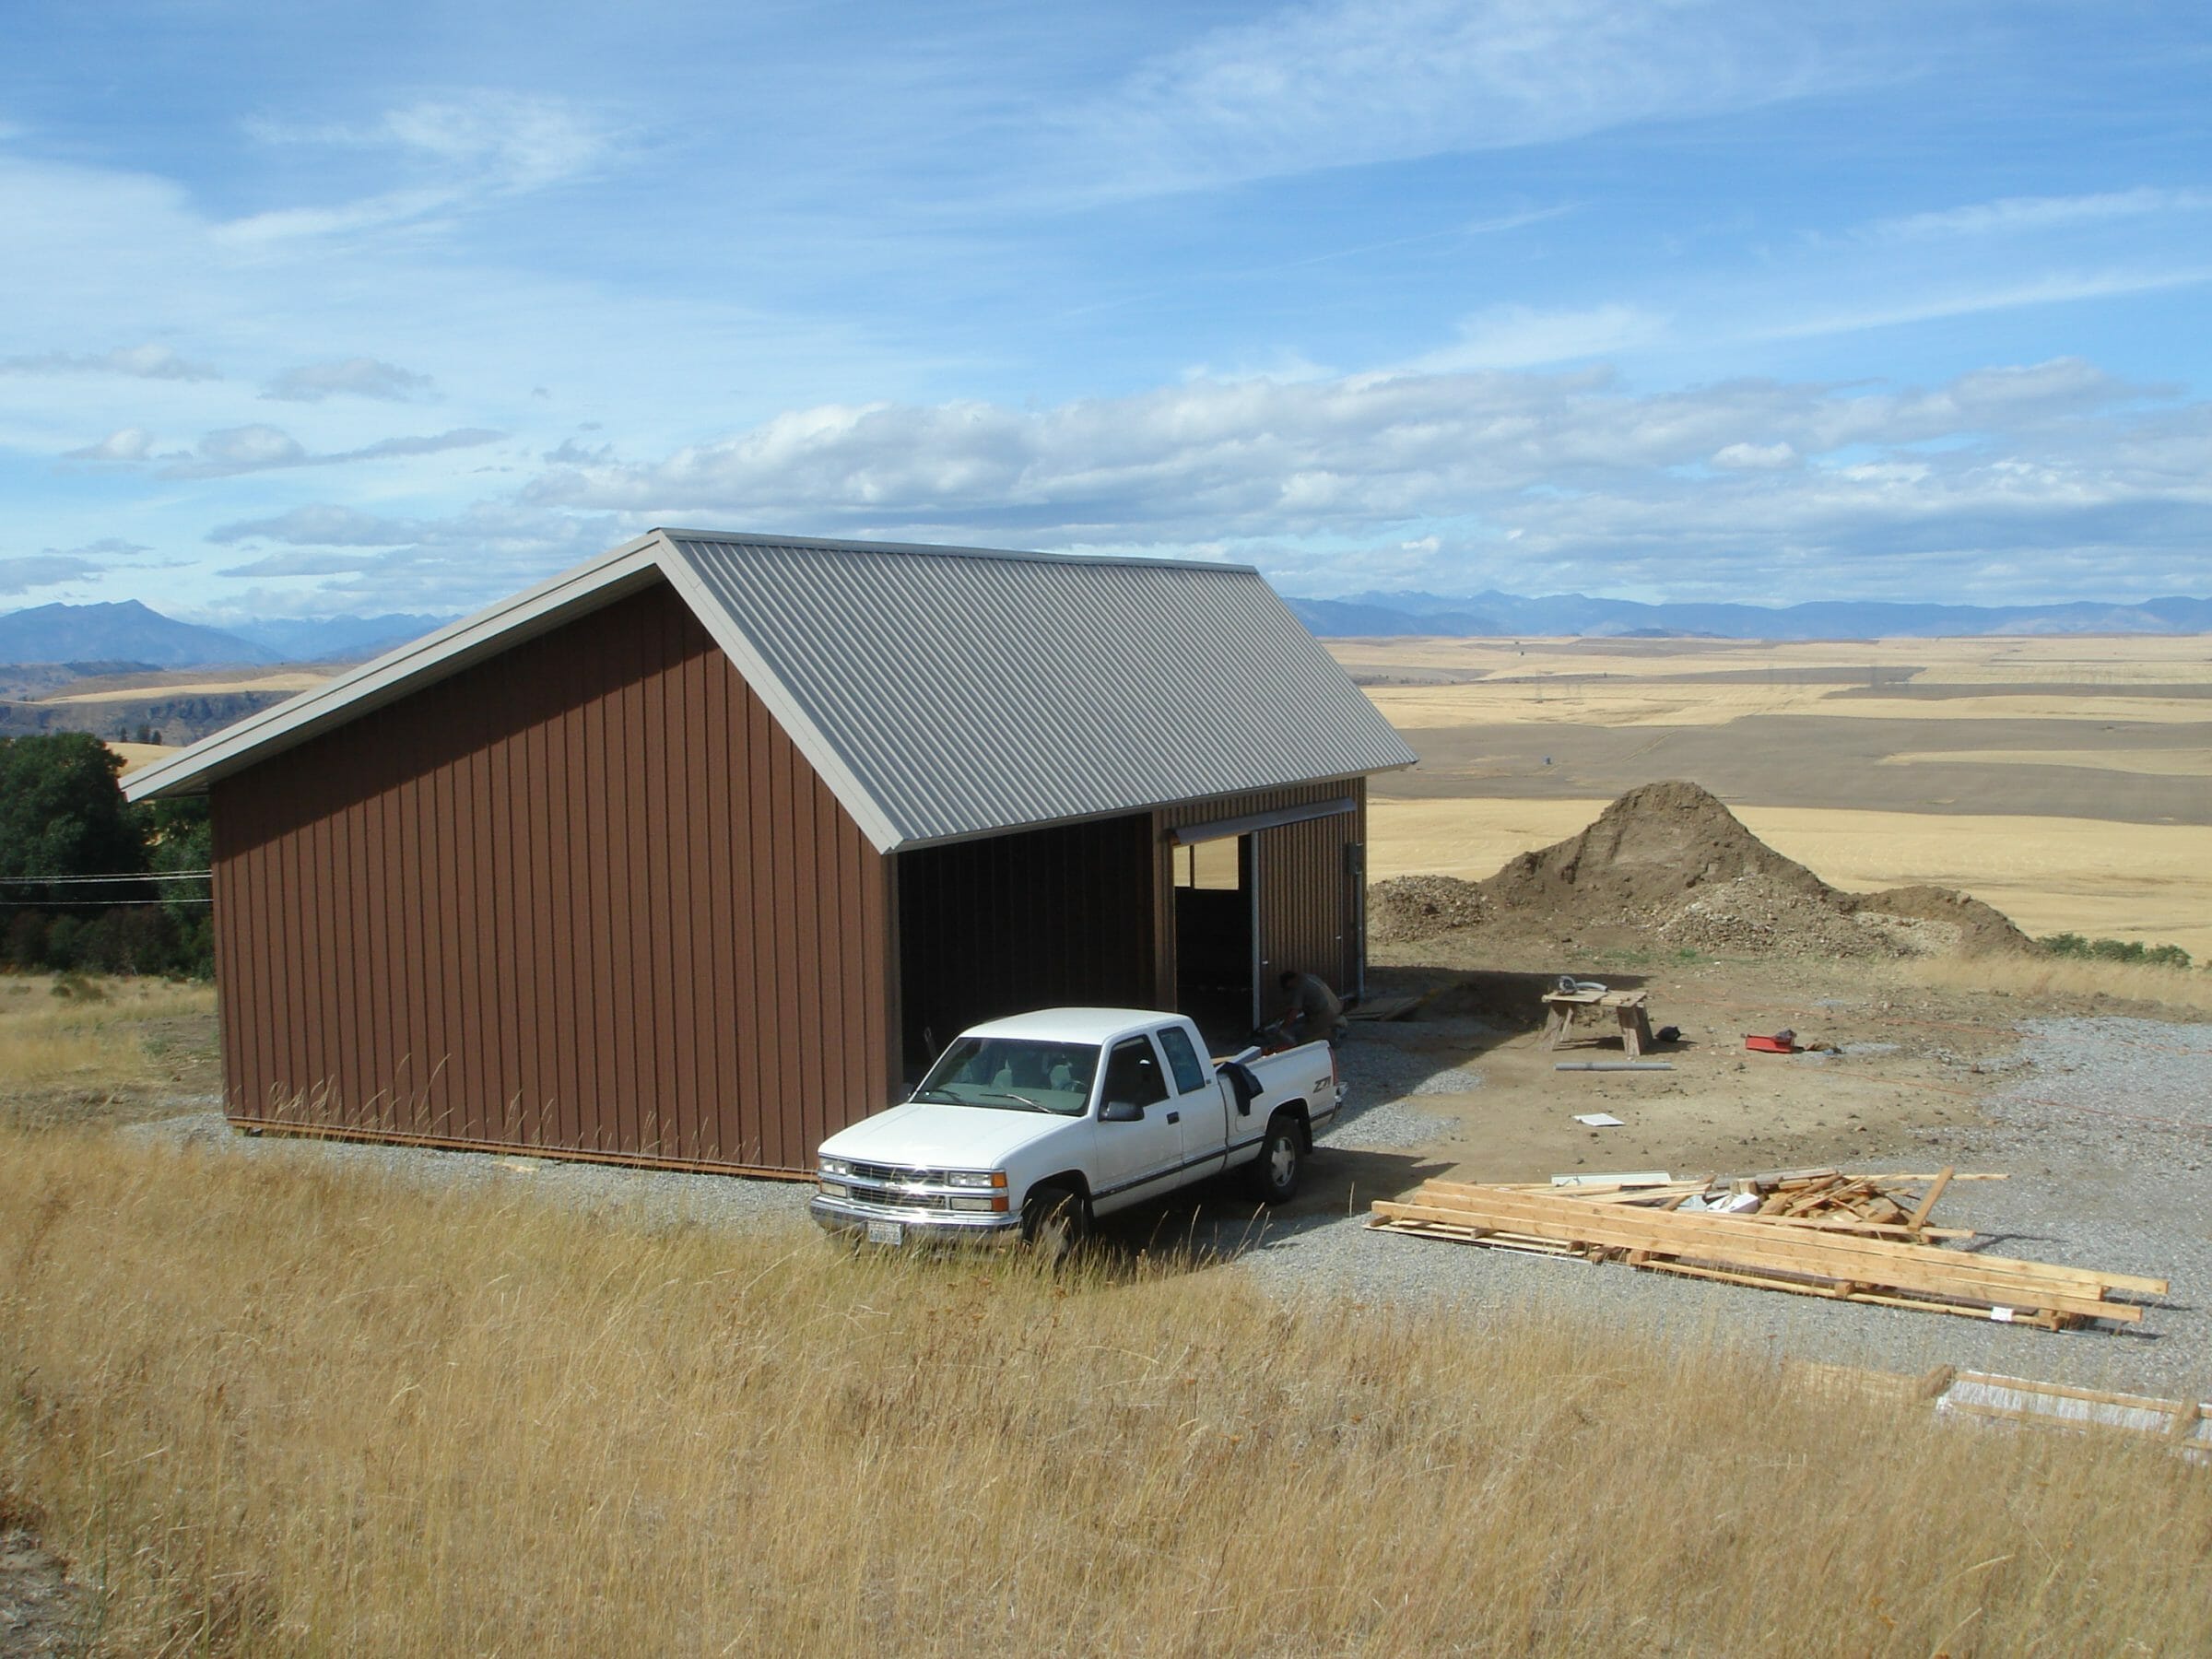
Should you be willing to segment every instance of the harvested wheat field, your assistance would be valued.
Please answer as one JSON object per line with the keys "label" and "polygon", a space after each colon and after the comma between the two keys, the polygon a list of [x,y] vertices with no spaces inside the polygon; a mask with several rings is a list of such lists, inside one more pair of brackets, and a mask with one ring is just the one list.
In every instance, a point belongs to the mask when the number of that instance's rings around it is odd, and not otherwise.
{"label": "harvested wheat field", "polygon": [[1663,779],[1692,780],[1723,799],[1762,840],[1839,886],[1863,888],[1925,885],[1961,888],[1997,906],[2032,935],[2066,932],[2180,947],[2212,959],[2212,638],[2183,637],[1761,643],[1708,641],[1333,641],[1332,648],[1423,759],[1419,768],[1374,782],[1370,869],[1378,876],[1430,872],[1480,879],[1514,854],[1571,835],[1624,790]]}

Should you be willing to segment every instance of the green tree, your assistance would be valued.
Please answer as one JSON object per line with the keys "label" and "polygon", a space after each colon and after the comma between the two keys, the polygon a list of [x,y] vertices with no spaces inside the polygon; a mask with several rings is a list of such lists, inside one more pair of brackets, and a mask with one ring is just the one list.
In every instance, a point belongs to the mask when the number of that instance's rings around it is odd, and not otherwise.
{"label": "green tree", "polygon": [[[137,807],[151,868],[158,873],[198,872],[212,868],[212,827],[206,797],[186,797],[152,802]],[[201,978],[213,977],[213,943],[210,880],[204,878],[160,883],[164,912],[172,938],[172,971]]]}
{"label": "green tree", "polygon": [[140,872],[146,868],[146,845],[117,784],[122,760],[89,733],[65,733],[0,739],[0,873],[16,898],[46,897],[24,888],[25,879]]}

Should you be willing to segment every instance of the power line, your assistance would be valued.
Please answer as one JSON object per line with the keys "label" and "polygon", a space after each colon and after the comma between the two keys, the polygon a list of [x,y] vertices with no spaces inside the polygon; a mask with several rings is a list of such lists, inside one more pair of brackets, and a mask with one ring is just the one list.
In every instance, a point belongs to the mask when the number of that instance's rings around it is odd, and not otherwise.
{"label": "power line", "polygon": [[[97,907],[173,905],[210,905],[212,898],[165,897],[149,899],[66,900],[66,908],[71,910]],[[49,901],[0,899],[0,907],[33,910],[46,908]]]}
{"label": "power line", "polygon": [[0,876],[0,885],[63,886],[67,885],[108,885],[135,882],[167,882],[207,879],[214,874],[211,870],[144,873],[122,873],[106,875],[34,876]]}

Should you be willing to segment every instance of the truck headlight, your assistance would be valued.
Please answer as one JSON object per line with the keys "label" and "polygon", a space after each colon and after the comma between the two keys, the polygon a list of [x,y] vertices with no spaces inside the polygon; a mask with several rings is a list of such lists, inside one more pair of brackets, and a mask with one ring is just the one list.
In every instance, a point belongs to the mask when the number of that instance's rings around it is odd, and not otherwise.
{"label": "truck headlight", "polygon": [[823,1178],[818,1183],[818,1189],[823,1195],[841,1198],[848,1195],[849,1190],[844,1182]]}
{"label": "truck headlight", "polygon": [[841,1159],[825,1157],[819,1159],[819,1174],[826,1178],[841,1178],[849,1176],[852,1171],[850,1161]]}
{"label": "truck headlight", "polygon": [[1007,1213],[1009,1200],[1003,1193],[990,1195],[958,1196],[948,1199],[948,1206],[952,1211],[966,1213]]}
{"label": "truck headlight", "polygon": [[945,1177],[949,1187],[965,1188],[1003,1189],[1008,1184],[1005,1171],[949,1171]]}

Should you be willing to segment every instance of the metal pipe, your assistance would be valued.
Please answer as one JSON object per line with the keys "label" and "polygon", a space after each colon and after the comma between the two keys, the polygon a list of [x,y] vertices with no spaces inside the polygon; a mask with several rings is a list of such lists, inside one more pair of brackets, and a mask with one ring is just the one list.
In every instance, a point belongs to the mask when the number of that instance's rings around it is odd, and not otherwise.
{"label": "metal pipe", "polygon": [[1555,1072],[1636,1072],[1672,1071],[1675,1067],[1671,1062],[1639,1060],[1584,1060],[1555,1063]]}

